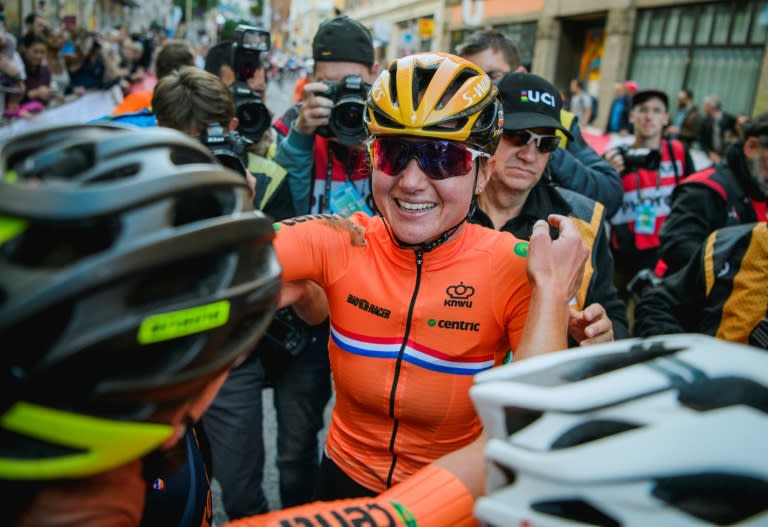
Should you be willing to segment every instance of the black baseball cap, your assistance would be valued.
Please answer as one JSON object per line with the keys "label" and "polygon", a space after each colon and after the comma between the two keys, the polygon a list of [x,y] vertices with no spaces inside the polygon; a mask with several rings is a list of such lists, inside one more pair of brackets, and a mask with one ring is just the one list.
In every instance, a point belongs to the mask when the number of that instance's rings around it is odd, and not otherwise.
{"label": "black baseball cap", "polygon": [[320,61],[337,62],[350,62],[362,64],[369,67],[373,65],[374,59],[374,49],[372,35],[362,24],[346,16],[338,16],[321,23],[313,39],[313,58],[316,62]]}
{"label": "black baseball cap", "polygon": [[522,130],[534,128],[550,128],[562,131],[570,140],[574,139],[569,131],[560,121],[560,114],[562,107],[562,101],[558,90],[550,83],[544,79],[531,73],[513,72],[504,75],[498,84],[500,98],[502,102],[504,114],[504,130]]}
{"label": "black baseball cap", "polygon": [[667,94],[663,90],[655,89],[644,89],[636,92],[632,97],[632,107],[639,105],[652,98],[656,98],[660,99],[663,103],[667,111],[669,108],[669,102]]}

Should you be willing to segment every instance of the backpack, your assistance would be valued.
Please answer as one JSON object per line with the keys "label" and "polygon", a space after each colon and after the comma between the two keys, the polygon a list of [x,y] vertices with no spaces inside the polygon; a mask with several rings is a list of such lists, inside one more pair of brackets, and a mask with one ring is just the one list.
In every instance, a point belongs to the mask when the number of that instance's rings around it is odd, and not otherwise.
{"label": "backpack", "polygon": [[592,112],[589,120],[587,124],[592,124],[598,116],[599,104],[598,99],[595,95],[589,94],[591,101],[592,108]]}

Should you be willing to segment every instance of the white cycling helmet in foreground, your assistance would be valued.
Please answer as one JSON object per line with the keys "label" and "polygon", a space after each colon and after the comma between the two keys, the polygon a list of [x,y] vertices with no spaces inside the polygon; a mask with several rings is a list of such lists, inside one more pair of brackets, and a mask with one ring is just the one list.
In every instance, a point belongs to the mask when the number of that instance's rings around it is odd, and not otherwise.
{"label": "white cycling helmet in foreground", "polygon": [[768,351],[699,335],[674,335],[643,340],[632,339],[545,355],[478,374],[471,394],[489,437],[485,455],[489,464],[487,496],[477,501],[474,514],[480,521],[493,526],[641,526],[768,525]]}

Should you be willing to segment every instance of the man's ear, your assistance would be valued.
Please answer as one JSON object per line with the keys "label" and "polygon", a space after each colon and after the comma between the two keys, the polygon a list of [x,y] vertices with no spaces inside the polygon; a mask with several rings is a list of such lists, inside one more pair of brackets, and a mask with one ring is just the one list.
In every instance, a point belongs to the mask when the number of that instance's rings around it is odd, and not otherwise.
{"label": "man's ear", "polygon": [[380,64],[378,62],[374,62],[370,69],[371,76],[371,80],[373,80],[377,78],[381,70]]}
{"label": "man's ear", "polygon": [[228,129],[228,131],[235,131],[237,128],[239,124],[239,120],[237,117],[233,117],[229,124]]}
{"label": "man's ear", "polygon": [[758,152],[760,147],[759,142],[757,137],[752,136],[744,140],[743,145],[743,152],[745,156],[749,159],[753,159]]}

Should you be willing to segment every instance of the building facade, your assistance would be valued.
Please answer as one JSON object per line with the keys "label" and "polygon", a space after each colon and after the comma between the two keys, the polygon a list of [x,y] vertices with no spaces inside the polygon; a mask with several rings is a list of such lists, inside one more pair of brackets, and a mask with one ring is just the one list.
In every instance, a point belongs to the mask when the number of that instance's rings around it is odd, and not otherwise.
{"label": "building facade", "polygon": [[768,110],[768,54],[765,47],[768,30],[768,0],[529,0],[522,2],[498,0],[346,0],[345,13],[368,26],[380,45],[377,52],[382,61],[418,51],[454,51],[468,34],[480,27],[495,27],[512,39],[520,49],[523,65],[566,90],[572,77],[584,81],[589,92],[598,97],[600,110],[595,126],[605,125],[615,83],[630,79],[635,80],[641,88],[660,88],[666,90],[674,102],[678,90],[684,87],[693,90],[697,105],[708,94],[720,95],[725,110],[731,113],[752,115]]}

